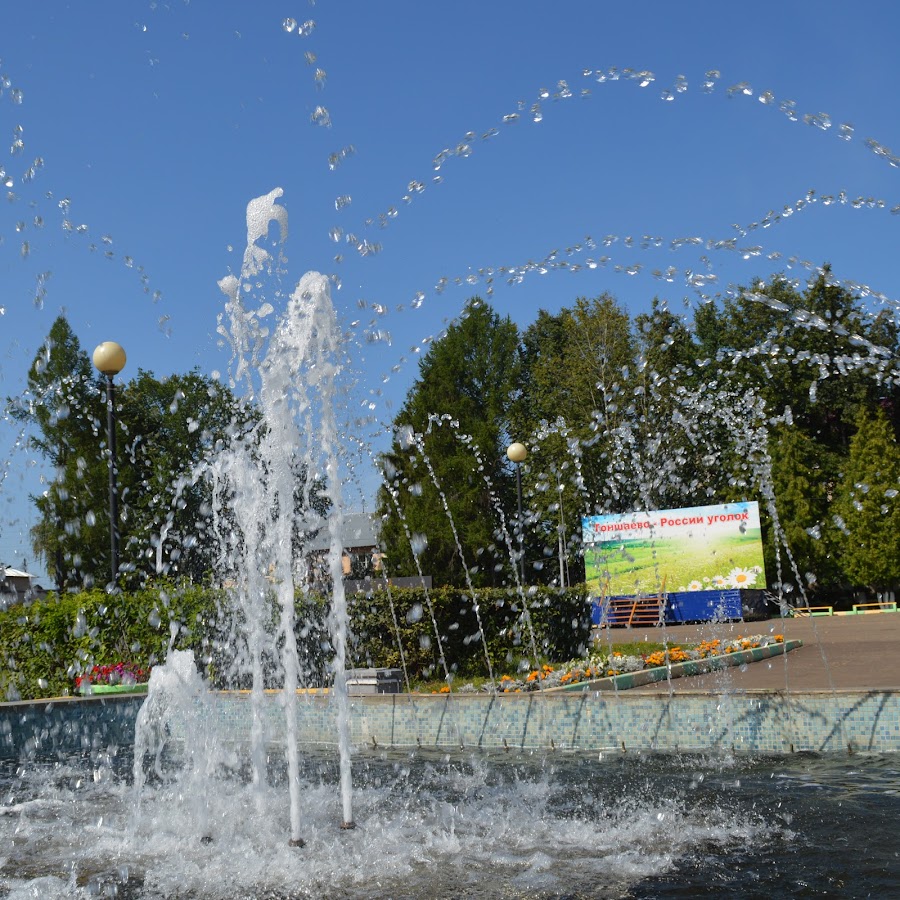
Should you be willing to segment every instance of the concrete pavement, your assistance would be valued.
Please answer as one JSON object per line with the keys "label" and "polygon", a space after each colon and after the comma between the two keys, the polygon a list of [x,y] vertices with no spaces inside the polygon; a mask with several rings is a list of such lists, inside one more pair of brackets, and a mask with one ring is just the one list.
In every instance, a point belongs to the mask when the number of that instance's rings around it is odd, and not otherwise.
{"label": "concrete pavement", "polygon": [[850,690],[900,690],[900,613],[889,612],[854,616],[774,619],[768,621],[669,625],[664,628],[615,628],[611,630],[612,641],[661,641],[664,634],[670,642],[687,644],[715,638],[725,641],[740,636],[783,634],[785,640],[802,639],[804,646],[779,657],[747,665],[743,670],[736,668],[700,676],[682,678],[666,682],[631,689],[644,693],[661,693],[691,691],[733,691],[762,690],[769,691]]}

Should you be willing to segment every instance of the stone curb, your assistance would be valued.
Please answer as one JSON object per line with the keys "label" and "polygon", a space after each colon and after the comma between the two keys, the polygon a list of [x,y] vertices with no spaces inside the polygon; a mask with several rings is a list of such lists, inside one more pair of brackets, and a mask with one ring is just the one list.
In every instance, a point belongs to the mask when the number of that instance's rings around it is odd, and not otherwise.
{"label": "stone curb", "polygon": [[670,679],[704,674],[771,658],[788,652],[803,646],[802,640],[796,639],[760,647],[728,653],[703,659],[674,663],[669,667],[663,666],[567,685],[545,689],[544,693],[625,690]]}

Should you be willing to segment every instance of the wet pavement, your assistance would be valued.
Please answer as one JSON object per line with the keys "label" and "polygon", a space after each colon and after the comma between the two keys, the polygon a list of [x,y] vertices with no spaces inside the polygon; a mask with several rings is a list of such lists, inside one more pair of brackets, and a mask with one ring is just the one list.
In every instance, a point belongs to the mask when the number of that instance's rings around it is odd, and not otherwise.
{"label": "wet pavement", "polygon": [[613,628],[612,641],[661,641],[664,632],[667,639],[684,645],[715,638],[725,641],[741,636],[782,634],[786,640],[801,639],[803,646],[782,656],[715,673],[678,679],[632,689],[639,692],[661,693],[689,691],[756,690],[774,691],[825,690],[900,690],[900,611],[850,616],[773,619],[766,621],[669,625],[664,628]]}

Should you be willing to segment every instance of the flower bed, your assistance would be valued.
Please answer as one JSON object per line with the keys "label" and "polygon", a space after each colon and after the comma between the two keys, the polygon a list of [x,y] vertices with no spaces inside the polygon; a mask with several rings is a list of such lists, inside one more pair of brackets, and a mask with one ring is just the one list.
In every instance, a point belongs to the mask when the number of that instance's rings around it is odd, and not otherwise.
{"label": "flower bed", "polygon": [[[571,685],[603,678],[632,673],[676,663],[707,659],[735,652],[784,643],[783,634],[771,636],[739,636],[730,641],[710,640],[686,649],[676,646],[643,655],[622,655],[615,652],[595,652],[585,659],[554,666],[546,664],[521,678],[503,675],[495,687],[487,683],[480,691],[504,693],[518,693]],[[459,691],[465,693],[477,692],[478,688],[470,684],[462,686]],[[440,692],[449,693],[449,687],[445,686]]]}
{"label": "flower bed", "polygon": [[135,664],[119,662],[111,665],[94,666],[89,672],[76,677],[75,682],[76,691],[82,694],[94,693],[98,694],[140,692],[148,690],[149,672]]}

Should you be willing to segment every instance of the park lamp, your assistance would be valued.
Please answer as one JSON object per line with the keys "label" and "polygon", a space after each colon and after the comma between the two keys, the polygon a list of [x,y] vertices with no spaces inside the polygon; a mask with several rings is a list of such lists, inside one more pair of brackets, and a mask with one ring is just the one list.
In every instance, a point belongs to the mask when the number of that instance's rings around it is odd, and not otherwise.
{"label": "park lamp", "polygon": [[522,443],[514,442],[507,449],[507,455],[510,460],[511,461],[517,464],[524,462],[527,457],[527,448]]}
{"label": "park lamp", "polygon": [[510,461],[516,464],[516,475],[518,510],[519,554],[521,584],[525,585],[524,541],[524,526],[522,506],[521,465],[528,456],[527,448],[521,442],[514,442],[507,447],[507,456]]}
{"label": "park lamp", "polygon": [[108,459],[109,473],[109,500],[111,567],[111,585],[114,589],[117,579],[119,563],[118,503],[116,477],[115,403],[114,376],[121,372],[126,363],[126,353],[119,343],[107,341],[98,345],[93,354],[93,362],[96,368],[106,378]]}

